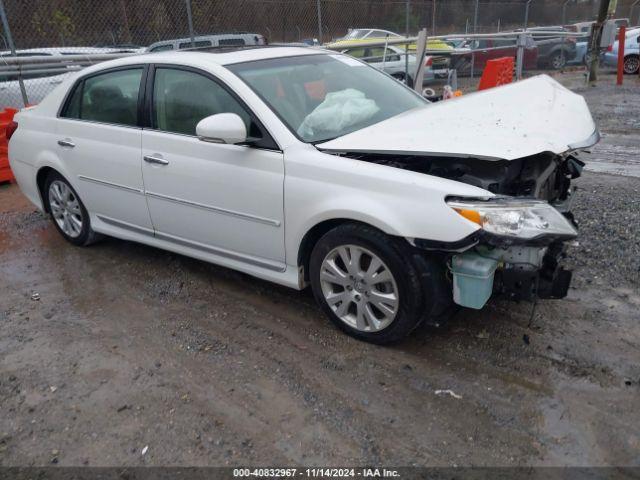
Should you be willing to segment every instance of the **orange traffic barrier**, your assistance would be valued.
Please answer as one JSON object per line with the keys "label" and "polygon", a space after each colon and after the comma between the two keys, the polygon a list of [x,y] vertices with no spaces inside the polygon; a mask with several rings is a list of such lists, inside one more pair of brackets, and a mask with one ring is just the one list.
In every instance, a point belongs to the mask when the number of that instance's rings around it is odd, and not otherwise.
{"label": "orange traffic barrier", "polygon": [[514,64],[514,59],[510,57],[487,60],[479,85],[478,90],[483,90],[506,84],[511,83],[513,78]]}
{"label": "orange traffic barrier", "polygon": [[14,114],[19,110],[7,107],[2,111],[0,111],[0,183],[11,181],[14,181],[15,179],[9,165],[8,156],[8,142],[6,136],[6,128],[13,120]]}

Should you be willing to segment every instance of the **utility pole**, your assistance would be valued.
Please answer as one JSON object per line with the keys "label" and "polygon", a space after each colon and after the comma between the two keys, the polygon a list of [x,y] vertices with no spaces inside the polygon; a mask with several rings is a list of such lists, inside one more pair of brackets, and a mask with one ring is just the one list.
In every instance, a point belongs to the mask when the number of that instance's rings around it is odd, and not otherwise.
{"label": "utility pole", "polygon": [[590,38],[588,51],[591,52],[591,59],[589,67],[587,82],[593,82],[597,80],[597,72],[599,65],[599,54],[602,37],[603,28],[608,16],[616,10],[617,0],[600,0],[598,16],[596,23],[593,25]]}
{"label": "utility pole", "polygon": [[187,16],[188,26],[189,30],[190,40],[192,48],[195,48],[195,36],[194,31],[192,14],[191,5],[191,0],[185,0],[186,4]]}
{"label": "utility pole", "polygon": [[[473,34],[477,34],[478,9],[479,11],[479,0],[475,0],[474,17],[473,30]],[[475,51],[475,45],[471,53],[472,53],[471,58],[471,65],[470,76],[472,80],[474,77]]]}
{"label": "utility pole", "polygon": [[[405,9],[405,37],[407,38],[409,37],[410,23],[410,0],[406,0]],[[408,57],[409,53],[409,47],[408,42],[405,46],[405,84],[408,85],[409,83],[409,75],[408,71],[409,65],[409,61]],[[386,59],[386,46],[384,54]]]}
{"label": "utility pole", "polygon": [[526,30],[528,26],[529,16],[529,10],[532,0],[527,0],[525,7],[525,13],[524,26],[524,30]]}
{"label": "utility pole", "polygon": [[410,24],[410,0],[406,0],[405,3],[405,36],[409,38]]}
{"label": "utility pole", "polygon": [[640,0],[635,0],[632,4],[630,8],[630,12],[629,17],[630,25],[634,25],[633,18],[633,14],[635,6],[639,3],[640,3]]}
{"label": "utility pole", "polygon": [[437,35],[436,34],[436,0],[432,0],[432,27],[431,36]]}
{"label": "utility pole", "polygon": [[318,40],[320,44],[321,46],[323,42],[323,40],[322,16],[321,1],[322,0],[316,0],[317,6],[318,33],[319,37]]}
{"label": "utility pole", "polygon": [[572,1],[573,0],[565,0],[562,6],[562,26],[566,25],[566,8],[568,3]]}

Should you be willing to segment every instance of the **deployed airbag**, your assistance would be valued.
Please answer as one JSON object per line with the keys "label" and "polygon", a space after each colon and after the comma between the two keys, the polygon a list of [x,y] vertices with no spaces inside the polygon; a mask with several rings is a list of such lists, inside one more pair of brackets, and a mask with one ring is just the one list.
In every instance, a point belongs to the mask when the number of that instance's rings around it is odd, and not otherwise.
{"label": "deployed airbag", "polygon": [[323,102],[306,117],[298,129],[298,134],[305,138],[311,138],[321,133],[342,132],[349,127],[369,119],[378,112],[379,108],[374,100],[367,99],[364,93],[355,89],[346,89],[327,94]]}

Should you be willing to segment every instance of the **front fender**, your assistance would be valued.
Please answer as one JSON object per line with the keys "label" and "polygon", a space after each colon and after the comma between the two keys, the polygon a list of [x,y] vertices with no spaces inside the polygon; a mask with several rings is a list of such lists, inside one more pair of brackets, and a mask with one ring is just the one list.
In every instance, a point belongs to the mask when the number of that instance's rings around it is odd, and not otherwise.
{"label": "front fender", "polygon": [[490,192],[462,183],[392,167],[316,152],[315,154],[307,152],[294,155],[285,152],[285,207],[286,249],[287,263],[294,264],[304,236],[315,226],[327,220],[352,220],[368,224],[390,235],[425,239],[442,242],[453,242],[461,240],[477,230],[478,226],[460,216],[446,204],[445,199],[448,195],[484,197],[494,196]]}

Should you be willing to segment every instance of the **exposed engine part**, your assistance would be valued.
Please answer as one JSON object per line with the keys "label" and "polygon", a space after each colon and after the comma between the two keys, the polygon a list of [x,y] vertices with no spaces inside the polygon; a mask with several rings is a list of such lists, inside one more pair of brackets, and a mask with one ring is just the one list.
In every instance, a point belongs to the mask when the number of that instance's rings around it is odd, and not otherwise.
{"label": "exposed engine part", "polygon": [[559,261],[563,254],[563,242],[557,242],[547,247],[516,246],[507,248],[493,248],[486,246],[479,246],[464,253],[451,256],[449,268],[453,276],[453,294],[454,302],[464,307],[478,309],[482,308],[491,295],[506,297],[513,300],[554,299],[564,298],[567,294],[572,274],[560,266]]}
{"label": "exposed engine part", "polygon": [[564,202],[570,195],[570,181],[580,175],[584,164],[573,155],[562,156],[547,152],[511,161],[493,161],[474,158],[465,158],[413,155],[396,155],[346,152],[339,155],[355,159],[450,179],[482,188],[493,193],[514,196],[533,197],[553,202]]}

